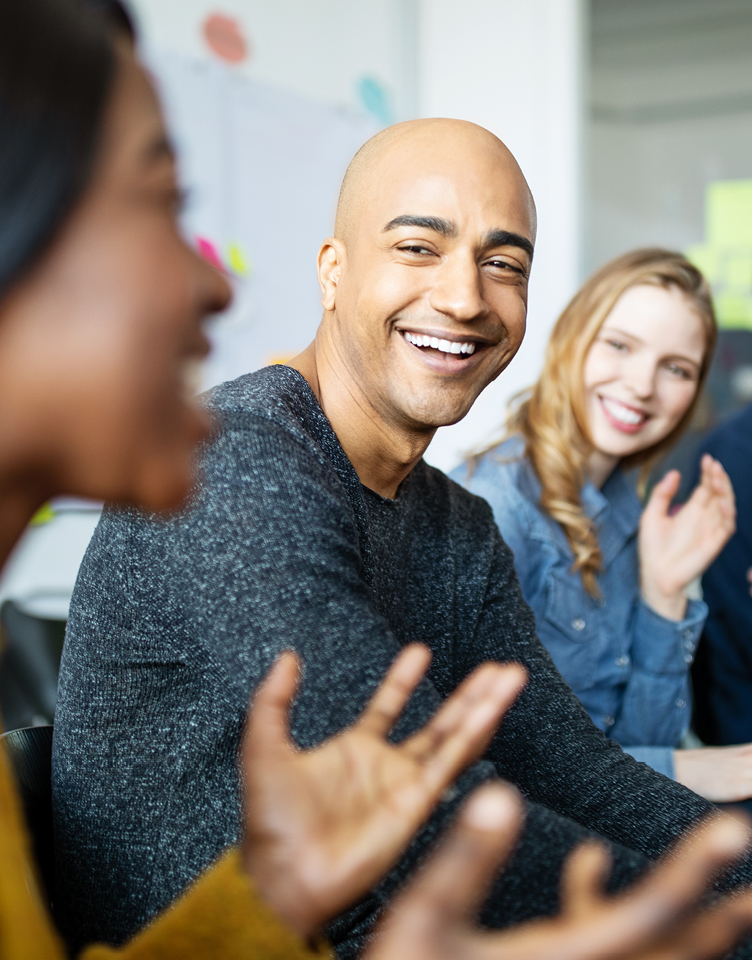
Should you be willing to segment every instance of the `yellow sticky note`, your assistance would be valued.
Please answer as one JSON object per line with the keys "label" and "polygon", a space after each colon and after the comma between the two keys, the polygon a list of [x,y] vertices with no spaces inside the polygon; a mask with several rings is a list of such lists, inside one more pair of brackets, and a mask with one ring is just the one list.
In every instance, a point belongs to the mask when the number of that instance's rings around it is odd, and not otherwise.
{"label": "yellow sticky note", "polygon": [[56,514],[49,502],[41,507],[34,515],[29,524],[33,526],[43,525],[53,520]]}
{"label": "yellow sticky note", "polygon": [[239,244],[233,242],[228,249],[228,262],[232,271],[241,276],[246,276],[250,274],[251,270],[250,260],[245,255]]}

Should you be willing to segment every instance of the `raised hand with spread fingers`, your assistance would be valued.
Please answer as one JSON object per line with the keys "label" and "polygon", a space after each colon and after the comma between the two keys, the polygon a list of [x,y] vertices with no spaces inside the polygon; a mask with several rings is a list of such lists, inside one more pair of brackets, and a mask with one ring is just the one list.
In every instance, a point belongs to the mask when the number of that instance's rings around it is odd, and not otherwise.
{"label": "raised hand with spread fingers", "polygon": [[417,643],[403,650],[357,723],[312,751],[297,750],[289,735],[288,714],[298,681],[299,661],[293,653],[282,654],[255,695],[240,758],[244,782],[245,816],[244,861],[263,898],[290,927],[307,936],[359,898],[387,872],[446,789],[466,765],[481,755],[505,712],[525,684],[526,673],[519,665],[483,664],[447,699],[425,727],[399,744],[390,743],[387,736],[429,665],[430,651]]}

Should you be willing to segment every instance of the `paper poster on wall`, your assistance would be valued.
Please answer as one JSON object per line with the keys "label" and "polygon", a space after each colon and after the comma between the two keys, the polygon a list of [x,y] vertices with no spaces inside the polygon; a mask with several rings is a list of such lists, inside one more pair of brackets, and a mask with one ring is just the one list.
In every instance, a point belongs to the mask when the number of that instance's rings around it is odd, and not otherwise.
{"label": "paper poster on wall", "polygon": [[374,118],[320,104],[238,75],[221,63],[196,61],[170,51],[147,50],[147,61],[156,80],[179,156],[181,180],[189,195],[183,224],[187,235],[198,251],[229,274],[235,293],[235,302],[226,315],[211,321],[209,333],[215,349],[206,364],[202,386],[206,388],[263,366],[273,358],[293,356],[311,341],[321,316],[320,295],[315,266],[320,242],[331,233],[338,191],[343,173],[355,152],[378,128]]}

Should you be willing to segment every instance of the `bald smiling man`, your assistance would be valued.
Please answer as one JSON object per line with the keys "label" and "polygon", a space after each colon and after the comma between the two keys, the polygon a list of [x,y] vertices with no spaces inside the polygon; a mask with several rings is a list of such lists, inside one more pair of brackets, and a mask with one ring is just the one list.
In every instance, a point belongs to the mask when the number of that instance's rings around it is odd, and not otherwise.
{"label": "bald smiling man", "polygon": [[[561,864],[568,851],[593,830],[609,840],[613,856],[612,887],[627,885],[683,831],[712,810],[708,803],[624,754],[592,724],[536,637],[534,618],[521,596],[511,557],[486,505],[421,460],[437,427],[461,420],[481,391],[508,365],[522,341],[535,236],[535,209],[527,184],[509,150],[485,129],[460,121],[426,120],[397,125],[376,136],[358,153],[344,180],[334,236],[325,241],[317,258],[325,313],[313,344],[287,366],[271,366],[216,388],[207,401],[220,423],[217,438],[202,454],[200,482],[190,509],[169,520],[107,509],[86,555],[74,595],[62,667],[54,762],[56,844],[61,855],[57,899],[70,942],[125,939],[170,901],[238,836],[239,808],[236,755],[248,698],[281,649],[293,647],[304,660],[305,673],[293,715],[293,733],[300,746],[315,745],[355,720],[403,644],[419,639],[432,647],[434,663],[403,714],[397,736],[416,730],[477,664],[488,659],[522,662],[530,682],[482,759],[466,771],[389,876],[327,931],[342,958],[355,956],[382,906],[438,837],[464,795],[482,781],[502,776],[516,783],[528,800],[525,830],[514,857],[494,886],[482,919],[495,927],[556,911]],[[729,882],[751,879],[752,865],[746,860]]]}

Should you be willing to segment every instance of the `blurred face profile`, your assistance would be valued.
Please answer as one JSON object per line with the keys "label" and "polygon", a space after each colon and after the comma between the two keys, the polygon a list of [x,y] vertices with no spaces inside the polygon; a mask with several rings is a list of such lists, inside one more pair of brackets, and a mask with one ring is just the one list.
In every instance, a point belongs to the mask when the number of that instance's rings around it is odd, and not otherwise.
{"label": "blurred face profile", "polygon": [[604,322],[587,355],[584,370],[584,390],[589,432],[596,451],[610,457],[621,458],[641,451],[661,441],[678,425],[695,396],[706,347],[703,322],[684,293],[675,287],[666,288],[650,285],[638,285],[625,290]]}
{"label": "blurred face profile", "polygon": [[195,254],[182,240],[176,221],[179,203],[174,161],[153,89],[132,53],[123,46],[118,51],[118,69],[104,120],[99,150],[87,188],[49,250],[0,303],[0,399],[6,438],[18,455],[19,469],[44,474],[55,491],[139,504],[152,510],[177,506],[192,483],[194,445],[208,433],[209,421],[189,399],[191,372],[209,348],[200,325],[207,314],[225,308],[231,294],[224,278]]}

